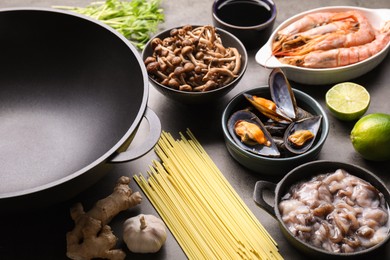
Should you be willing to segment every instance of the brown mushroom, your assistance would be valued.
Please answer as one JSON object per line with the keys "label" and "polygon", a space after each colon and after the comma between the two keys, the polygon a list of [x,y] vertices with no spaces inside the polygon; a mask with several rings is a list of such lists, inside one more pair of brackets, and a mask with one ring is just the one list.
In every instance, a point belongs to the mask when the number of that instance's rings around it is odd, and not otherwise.
{"label": "brown mushroom", "polygon": [[180,28],[170,30],[170,36],[162,40],[158,38],[152,39],[153,56],[146,58],[144,62],[146,66],[149,66],[148,73],[155,75],[159,82],[167,86],[185,91],[206,91],[217,88],[229,83],[236,77],[241,67],[241,57],[236,48],[229,48],[225,47],[216,31],[215,27],[207,25],[194,28],[190,25],[186,25]]}
{"label": "brown mushroom", "polygon": [[236,48],[230,48],[230,50],[232,50],[234,54],[234,56],[236,60],[235,65],[236,63],[236,65],[233,71],[231,72],[234,74],[238,74],[240,69],[241,69],[241,56]]}
{"label": "brown mushroom", "polygon": [[180,89],[178,88],[182,85],[175,79],[177,78],[170,78],[168,81],[167,85],[170,87],[174,88],[175,89]]}
{"label": "brown mushroom", "polygon": [[206,75],[204,76],[203,80],[205,81],[213,78],[216,74],[221,75],[223,75],[227,77],[226,81],[225,79],[225,84],[233,80],[233,79],[237,76],[230,71],[230,70],[223,68],[210,68]]}
{"label": "brown mushroom", "polygon": [[208,80],[205,84],[194,88],[194,92],[195,91],[203,92],[212,90],[217,88],[218,86],[218,85],[215,81],[211,80]]}
{"label": "brown mushroom", "polygon": [[179,88],[179,90],[184,91],[192,91],[192,87],[190,85],[186,84],[185,85],[181,85]]}
{"label": "brown mushroom", "polygon": [[164,79],[168,77],[160,71],[159,68],[160,66],[158,62],[156,61],[157,62],[152,62],[148,64],[146,68],[148,73],[152,74],[160,78],[160,79]]}
{"label": "brown mushroom", "polygon": [[156,58],[154,57],[149,56],[151,57],[147,57],[144,62],[145,65],[147,65],[152,62],[155,62],[156,60]]}
{"label": "brown mushroom", "polygon": [[162,44],[162,40],[161,39],[156,37],[157,38],[154,38],[151,42],[151,46],[153,50],[159,45]]}

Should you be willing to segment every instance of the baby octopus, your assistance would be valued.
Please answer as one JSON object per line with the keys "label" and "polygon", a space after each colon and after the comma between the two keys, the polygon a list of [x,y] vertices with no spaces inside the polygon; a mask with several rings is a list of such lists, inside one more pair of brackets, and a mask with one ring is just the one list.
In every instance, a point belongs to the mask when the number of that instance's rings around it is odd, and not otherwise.
{"label": "baby octopus", "polygon": [[326,250],[337,253],[348,253],[360,251],[371,247],[383,241],[389,235],[389,209],[382,193],[369,183],[357,177],[350,174],[341,168],[332,173],[318,175],[307,182],[302,182],[294,185],[290,190],[282,199],[279,206],[283,221],[292,233],[298,238],[305,242]]}

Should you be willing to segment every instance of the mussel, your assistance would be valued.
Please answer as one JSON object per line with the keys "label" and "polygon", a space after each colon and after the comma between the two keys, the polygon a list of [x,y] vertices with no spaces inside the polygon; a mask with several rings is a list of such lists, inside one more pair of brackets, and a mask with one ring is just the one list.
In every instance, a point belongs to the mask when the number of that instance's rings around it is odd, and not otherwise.
{"label": "mussel", "polygon": [[278,107],[278,105],[271,100],[247,94],[244,93],[244,96],[256,109],[267,117],[275,121],[276,122],[282,123],[286,123],[287,124],[292,122],[292,120],[288,115],[284,114],[282,110]]}
{"label": "mussel", "polygon": [[295,154],[301,154],[307,151],[312,146],[319,131],[322,119],[321,115],[316,116],[308,117],[294,122],[289,125],[289,126],[286,130],[283,138],[284,142],[284,147],[292,153]]}
{"label": "mussel", "polygon": [[266,137],[264,133],[258,124],[244,120],[239,119],[234,125],[234,129],[236,134],[241,137],[241,141],[249,145],[254,145],[259,144],[267,146],[270,146],[270,142]]}
{"label": "mussel", "polygon": [[298,106],[292,89],[290,84],[288,80],[283,72],[280,68],[275,68],[271,73],[269,77],[269,85],[271,100],[261,97],[244,93],[244,97],[260,112],[269,118],[276,122],[283,124],[291,124],[289,123],[308,117],[313,116],[308,112]]}
{"label": "mussel", "polygon": [[297,120],[297,110],[298,108],[294,94],[290,84],[287,78],[283,72],[280,68],[276,68],[272,70],[269,76],[268,81],[271,97],[277,106],[280,111],[285,115],[292,121]]}
{"label": "mussel", "polygon": [[266,129],[260,119],[253,113],[247,110],[239,110],[231,115],[228,121],[228,129],[230,134],[237,144],[244,149],[253,153],[265,156],[272,157],[279,157],[280,153],[272,137]]}
{"label": "mussel", "polygon": [[322,120],[322,116],[315,116],[298,106],[291,86],[285,75],[281,69],[277,68],[271,72],[269,79],[269,85],[271,100],[266,98],[244,93],[243,95],[258,112],[265,116],[262,122],[254,113],[247,110],[241,110],[233,114],[229,120],[228,127],[230,133],[238,144],[245,149],[252,152],[266,156],[278,157],[283,156],[289,156],[297,154],[302,154],[311,148],[320,130]]}
{"label": "mussel", "polygon": [[283,137],[284,133],[288,126],[288,124],[285,124],[273,121],[274,120],[268,120],[263,123],[265,127],[272,136]]}

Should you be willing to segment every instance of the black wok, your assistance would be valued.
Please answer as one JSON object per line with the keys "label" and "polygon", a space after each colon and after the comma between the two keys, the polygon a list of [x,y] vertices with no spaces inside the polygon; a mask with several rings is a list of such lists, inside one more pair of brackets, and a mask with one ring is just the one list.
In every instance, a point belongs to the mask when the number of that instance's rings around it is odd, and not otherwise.
{"label": "black wok", "polygon": [[[107,162],[120,162],[132,160],[146,153],[154,146],[161,132],[161,126],[158,117],[147,107],[148,93],[148,78],[141,59],[135,48],[122,36],[112,29],[92,19],[68,12],[49,9],[18,8],[0,10],[0,48],[1,52],[0,69],[0,206],[12,208],[52,203],[72,197],[95,182],[107,172]],[[135,134],[143,117],[149,121],[150,133],[143,146],[123,152],[127,148]]]}

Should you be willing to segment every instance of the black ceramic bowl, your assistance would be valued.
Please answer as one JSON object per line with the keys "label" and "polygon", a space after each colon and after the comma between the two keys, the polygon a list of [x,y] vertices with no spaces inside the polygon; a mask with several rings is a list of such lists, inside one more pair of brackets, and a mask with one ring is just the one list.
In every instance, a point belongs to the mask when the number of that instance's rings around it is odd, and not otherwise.
{"label": "black ceramic bowl", "polygon": [[228,31],[236,36],[244,45],[248,50],[251,49],[259,48],[265,44],[272,32],[275,20],[276,20],[277,12],[276,6],[272,0],[214,0],[212,7],[212,19],[215,26]]}
{"label": "black ceramic bowl", "polygon": [[[361,167],[346,163],[341,162],[320,160],[307,163],[297,167],[289,172],[280,182],[276,184],[265,181],[258,181],[255,186],[253,197],[254,201],[261,207],[278,220],[280,229],[291,244],[304,253],[312,257],[327,259],[360,259],[365,258],[374,253],[384,246],[389,240],[390,236],[388,235],[383,241],[372,247],[364,250],[352,253],[335,253],[324,250],[308,244],[297,238],[293,234],[284,223],[282,219],[280,209],[275,205],[279,205],[283,196],[288,192],[292,185],[304,181],[310,180],[311,178],[320,174],[324,174],[336,171],[338,169],[343,169],[349,173],[368,182],[379,190],[383,194],[386,201],[388,204],[390,201],[390,193],[385,185],[376,175]],[[264,200],[265,191],[274,191],[274,205],[271,205]]]}
{"label": "black ceramic bowl", "polygon": [[[239,72],[237,77],[232,81],[224,86],[213,90],[201,92],[195,92],[183,91],[177,90],[161,84],[157,81],[149,74],[149,80],[153,87],[159,91],[160,93],[173,100],[185,104],[198,104],[209,103],[215,101],[220,98],[224,96],[234,88],[238,83],[241,79],[245,72],[247,67],[248,58],[246,50],[242,43],[235,36],[228,32],[222,29],[217,28],[216,32],[220,37],[224,46],[227,47],[233,47],[237,49],[241,56],[241,68]],[[177,27],[171,28],[163,31],[155,35],[147,44],[142,53],[142,59],[145,61],[146,58],[153,55],[153,51],[151,44],[154,38],[158,38],[163,39],[170,36],[170,31],[175,28],[182,28],[182,25]],[[193,29],[200,25],[192,25]]]}

